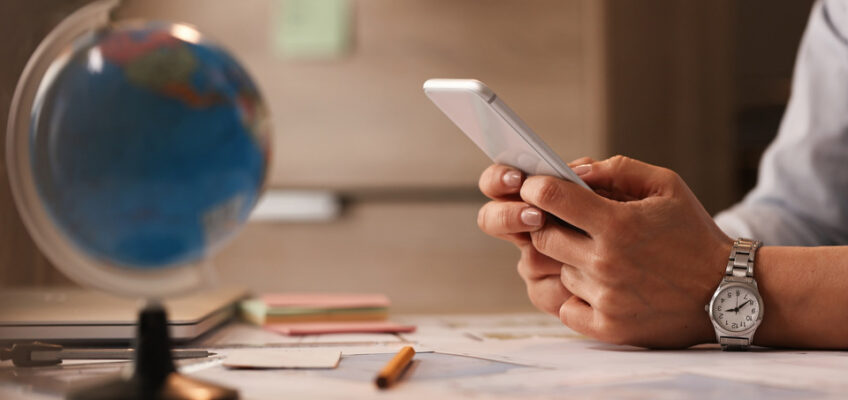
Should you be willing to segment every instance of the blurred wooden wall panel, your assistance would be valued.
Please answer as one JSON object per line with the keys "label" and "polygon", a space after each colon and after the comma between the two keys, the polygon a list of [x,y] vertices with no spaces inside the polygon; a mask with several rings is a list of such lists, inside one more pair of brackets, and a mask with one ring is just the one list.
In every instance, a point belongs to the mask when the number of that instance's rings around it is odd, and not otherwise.
{"label": "blurred wooden wall panel", "polygon": [[710,212],[716,212],[730,205],[734,199],[731,165],[732,156],[733,72],[732,22],[735,6],[733,0],[697,1],[657,0],[604,0],[604,16],[606,67],[606,103],[608,150],[671,168],[680,174]]}
{"label": "blurred wooden wall panel", "polygon": [[231,3],[158,0],[128,3],[127,14],[189,21],[233,51],[257,78],[272,110],[275,134],[273,186],[348,188],[374,187],[473,186],[487,159],[424,96],[420,86],[428,77],[478,78],[493,87],[525,120],[567,160],[586,155],[597,157],[604,155],[604,137],[587,118],[594,115],[593,81],[587,78],[587,22],[584,15],[593,2],[577,0],[486,0],[354,0],[354,46],[349,55],[330,60],[292,60],[275,57],[270,41],[275,6],[282,2],[264,1],[243,2],[237,9]]}
{"label": "blurred wooden wall panel", "polygon": [[0,74],[0,148],[0,287],[24,284],[40,284],[67,283],[68,279],[51,267],[45,258],[40,253],[30,238],[17,213],[9,186],[5,157],[6,151],[5,146],[6,128],[9,109],[18,78],[31,54],[46,34],[68,14],[89,1],[83,0],[30,0],[26,1],[0,1]]}
{"label": "blurred wooden wall panel", "polygon": [[344,218],[330,224],[278,224],[262,223],[250,224],[235,241],[215,259],[221,282],[241,284],[259,291],[371,291],[385,293],[393,300],[393,311],[414,312],[481,312],[530,310],[530,306],[523,283],[515,270],[519,254],[514,245],[485,236],[476,226],[476,215],[480,202],[413,202],[392,203],[360,203],[351,206]]}

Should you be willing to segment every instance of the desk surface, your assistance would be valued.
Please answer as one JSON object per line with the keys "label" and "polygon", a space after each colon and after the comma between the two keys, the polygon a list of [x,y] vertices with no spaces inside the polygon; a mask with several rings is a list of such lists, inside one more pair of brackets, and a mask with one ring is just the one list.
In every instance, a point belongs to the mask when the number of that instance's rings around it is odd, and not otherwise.
{"label": "desk surface", "polygon": [[[394,398],[537,398],[564,397],[570,398],[707,399],[819,399],[842,398],[848,389],[848,352],[796,351],[761,349],[737,353],[722,352],[713,344],[680,351],[657,351],[603,344],[583,337],[563,326],[554,318],[540,314],[496,314],[492,315],[398,316],[392,320],[417,324],[419,328],[415,334],[326,335],[302,337],[281,336],[241,323],[230,324],[201,339],[195,347],[208,347],[220,354],[210,359],[183,363],[180,368],[185,373],[239,389],[243,399],[316,398],[373,398],[379,393],[372,380],[380,367],[402,346],[412,344],[418,351],[414,364],[400,383],[379,395]],[[0,362],[0,399],[58,398],[72,384],[106,373],[117,373],[126,363],[76,364],[22,370]],[[328,347],[341,349],[343,357],[336,370],[228,370],[221,366],[221,360],[228,354],[255,347],[277,348]]]}

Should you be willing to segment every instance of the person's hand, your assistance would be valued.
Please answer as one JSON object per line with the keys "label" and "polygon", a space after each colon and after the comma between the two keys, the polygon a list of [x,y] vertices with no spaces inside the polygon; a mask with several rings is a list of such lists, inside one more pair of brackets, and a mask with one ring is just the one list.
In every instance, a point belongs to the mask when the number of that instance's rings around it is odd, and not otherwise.
{"label": "person's hand", "polygon": [[[511,193],[498,197],[498,210],[481,211],[480,224],[487,233],[500,235],[521,245],[520,239],[529,239],[533,253],[539,253],[524,264],[533,274],[523,273],[532,299],[539,298],[534,303],[550,311],[555,301],[562,300],[557,312],[564,323],[577,331],[607,342],[653,347],[683,347],[714,340],[712,328],[703,308],[720,281],[732,242],[715,224],[679,176],[671,171],[618,156],[604,161],[575,166],[575,172],[601,196],[570,182],[543,176],[530,177],[522,184],[519,194],[524,203],[533,205],[583,229],[586,235],[550,222],[538,227],[519,229],[516,207],[528,207],[520,203],[507,206]],[[554,275],[553,269],[557,262],[560,266],[560,281],[566,291],[548,286],[538,288],[539,294],[530,289],[531,280],[525,276]],[[496,207],[490,203],[483,209]]]}
{"label": "person's hand", "polygon": [[685,347],[714,340],[712,327],[703,308],[722,278],[732,242],[713,221],[681,178],[675,172],[623,157],[617,156],[604,161],[579,166],[574,169],[588,185],[606,196],[600,196],[569,182],[545,176],[529,177],[519,191],[523,200],[583,229],[588,236],[551,223],[530,233],[532,244],[539,252],[563,263],[561,274],[563,285],[576,296],[565,301],[559,311],[560,319],[574,330],[607,342],[653,347]]}
{"label": "person's hand", "polygon": [[[529,299],[537,308],[557,316],[562,305],[571,295],[561,282],[560,273],[563,263],[542,254],[532,246],[529,232],[540,229],[545,223],[545,214],[540,210],[522,201],[519,193],[525,177],[519,170],[503,165],[492,165],[483,172],[479,181],[480,191],[493,200],[482,207],[478,214],[478,224],[483,231],[492,236],[512,242],[521,250],[521,257],[518,263],[518,272],[526,284]],[[592,162],[591,158],[581,158],[569,164],[574,166]]]}

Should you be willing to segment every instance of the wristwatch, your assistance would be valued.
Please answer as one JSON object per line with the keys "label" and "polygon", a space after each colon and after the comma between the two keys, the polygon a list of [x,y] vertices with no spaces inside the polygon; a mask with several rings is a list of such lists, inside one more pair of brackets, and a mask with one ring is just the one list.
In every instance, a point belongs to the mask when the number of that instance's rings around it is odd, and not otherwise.
{"label": "wristwatch", "polygon": [[726,268],[725,276],[714,293],[709,304],[705,306],[715,330],[717,339],[723,350],[746,350],[752,342],[755,331],[762,321],[763,305],[756,282],[753,275],[756,252],[762,242],[748,239],[740,238],[734,242]]}

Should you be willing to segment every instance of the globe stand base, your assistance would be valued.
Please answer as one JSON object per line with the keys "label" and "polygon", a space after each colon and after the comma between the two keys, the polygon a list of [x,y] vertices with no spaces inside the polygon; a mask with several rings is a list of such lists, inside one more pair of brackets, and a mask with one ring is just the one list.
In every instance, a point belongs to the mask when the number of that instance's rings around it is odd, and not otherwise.
{"label": "globe stand base", "polygon": [[171,354],[170,338],[168,332],[166,312],[159,303],[150,303],[141,312],[139,316],[138,332],[134,373],[131,377],[118,378],[70,393],[67,400],[146,399],[177,400],[206,399],[225,400],[238,399],[238,392],[232,389],[195,379],[181,374],[176,371]]}

